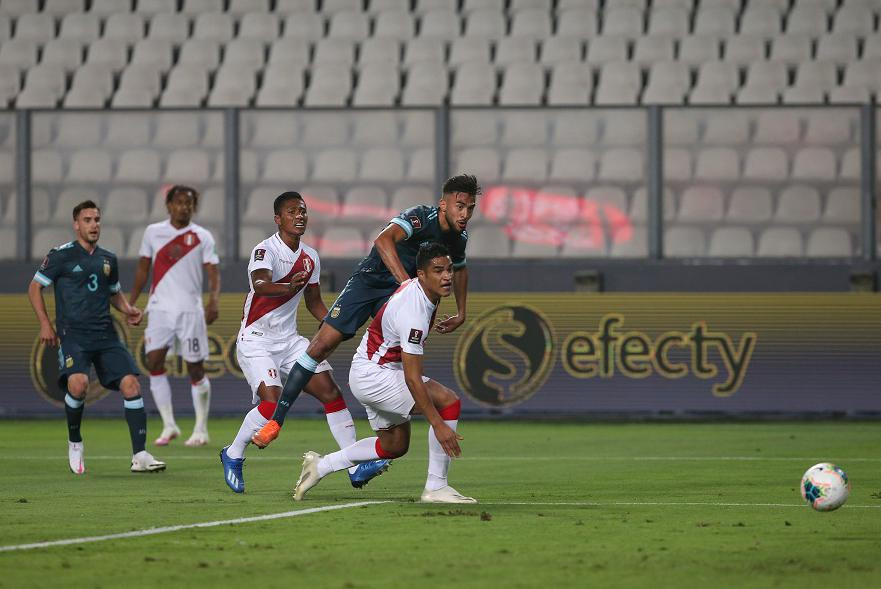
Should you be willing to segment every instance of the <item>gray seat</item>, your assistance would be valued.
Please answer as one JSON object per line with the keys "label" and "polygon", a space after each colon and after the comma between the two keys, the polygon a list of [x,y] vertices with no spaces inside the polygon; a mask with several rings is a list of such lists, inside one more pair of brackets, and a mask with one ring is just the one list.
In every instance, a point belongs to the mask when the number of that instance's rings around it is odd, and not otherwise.
{"label": "gray seat", "polygon": [[748,229],[741,227],[719,227],[714,230],[711,236],[708,252],[708,255],[712,257],[752,257],[754,253],[754,248],[753,237],[751,233]]}
{"label": "gray seat", "polygon": [[699,186],[690,187],[684,190],[681,197],[678,219],[682,222],[689,223],[720,222],[724,215],[724,197],[720,189],[714,186]]}
{"label": "gray seat", "polygon": [[736,187],[732,193],[726,217],[726,221],[733,223],[764,223],[770,220],[773,212],[772,199],[770,192],[766,187]]}
{"label": "gray seat", "polygon": [[803,256],[803,252],[802,238],[798,229],[790,227],[769,227],[763,231],[760,237],[756,255],[760,257],[799,257]]}
{"label": "gray seat", "polygon": [[775,221],[782,223],[801,224],[817,222],[820,217],[820,195],[815,187],[804,185],[792,185],[784,189],[779,196],[779,200],[775,217]]}
{"label": "gray seat", "polygon": [[835,228],[829,228],[821,227],[813,230],[808,238],[806,249],[806,255],[809,257],[851,257],[854,253],[850,234],[845,229]]}
{"label": "gray seat", "polygon": [[683,226],[674,226],[665,230],[663,239],[665,255],[669,257],[702,257],[706,255],[706,248],[705,237],[703,231],[695,227]]}

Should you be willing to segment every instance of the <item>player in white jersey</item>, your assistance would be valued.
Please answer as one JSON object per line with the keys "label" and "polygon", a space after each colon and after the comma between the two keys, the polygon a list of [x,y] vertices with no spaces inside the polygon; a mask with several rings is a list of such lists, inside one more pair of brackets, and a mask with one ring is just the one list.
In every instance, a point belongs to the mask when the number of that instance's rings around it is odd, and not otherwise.
{"label": "player in white jersey", "polygon": [[[175,185],[166,191],[166,204],[169,214],[168,220],[149,225],[144,232],[139,253],[140,259],[130,297],[131,305],[136,301],[147,280],[152,264],[152,279],[147,307],[148,321],[145,331],[145,349],[150,379],[150,389],[163,423],[163,431],[154,443],[158,446],[166,445],[181,434],[173,415],[170,384],[165,369],[165,358],[173,347],[185,362],[191,383],[191,394],[195,411],[195,425],[192,434],[185,444],[189,446],[202,446],[210,441],[207,429],[211,387],[202,363],[208,356],[207,325],[217,320],[220,285],[219,262],[213,237],[207,229],[191,222],[198,203],[198,192],[189,186]],[[210,291],[209,304],[202,309],[203,271],[208,277]]]}
{"label": "player in white jersey", "polygon": [[[320,261],[316,250],[300,241],[308,223],[308,211],[303,197],[298,192],[286,192],[275,198],[274,209],[278,232],[258,244],[251,253],[248,268],[251,287],[244,304],[243,317],[237,340],[237,359],[252,391],[252,402],[258,404],[246,416],[234,441],[220,452],[226,484],[236,493],[244,492],[243,466],[245,450],[253,434],[266,424],[274,412],[286,376],[296,360],[308,346],[309,341],[297,332],[297,310],[302,299],[308,311],[319,321],[327,314],[327,308],[320,295]],[[315,377],[304,390],[323,403],[330,431],[341,448],[355,442],[356,435],[354,422],[338,387],[332,378],[330,365],[325,360],[317,365]],[[376,460],[372,463],[351,467],[350,478],[353,486],[359,488],[388,468],[389,460]]]}
{"label": "player in white jersey", "polygon": [[354,395],[364,406],[377,437],[363,439],[339,451],[323,456],[309,450],[304,456],[303,467],[294,492],[294,499],[299,500],[324,477],[331,473],[377,458],[391,459],[403,456],[409,448],[411,414],[423,414],[430,425],[428,437],[429,453],[428,477],[420,501],[432,503],[477,503],[475,499],[463,495],[448,485],[447,476],[451,458],[461,454],[458,441],[463,438],[456,433],[461,403],[453,391],[423,375],[423,346],[432,326],[440,299],[450,295],[453,281],[453,263],[445,246],[434,241],[420,246],[417,258],[417,277],[404,282],[379,311],[365,333],[351,364],[349,384]]}

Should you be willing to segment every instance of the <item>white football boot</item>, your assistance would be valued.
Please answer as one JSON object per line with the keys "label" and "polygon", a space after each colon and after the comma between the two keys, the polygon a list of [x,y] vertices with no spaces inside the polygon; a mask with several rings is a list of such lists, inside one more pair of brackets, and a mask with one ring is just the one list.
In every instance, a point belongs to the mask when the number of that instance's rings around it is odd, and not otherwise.
{"label": "white football boot", "polygon": [[294,500],[301,501],[308,490],[317,485],[321,478],[318,474],[318,463],[322,456],[315,452],[311,451],[307,451],[303,456],[302,470],[294,489],[293,496]]}
{"label": "white football boot", "polygon": [[84,449],[83,442],[69,442],[68,454],[69,456],[69,467],[72,473],[80,475],[80,474],[84,474],[85,470],[83,458]]}
{"label": "white football boot", "polygon": [[194,447],[203,446],[207,445],[210,441],[210,437],[208,433],[203,431],[194,431],[190,437],[185,441],[185,446],[190,447]]}
{"label": "white football boot", "polygon": [[166,463],[158,460],[145,450],[139,452],[132,457],[131,471],[136,473],[145,472],[158,472],[166,469]]}
{"label": "white football boot", "polygon": [[180,436],[181,433],[178,427],[175,425],[173,426],[168,426],[164,427],[161,434],[153,443],[157,446],[167,446],[170,441]]}
{"label": "white football boot", "polygon": [[475,504],[479,502],[476,499],[462,495],[449,485],[434,491],[424,490],[421,496],[420,501],[424,503],[439,503],[462,504]]}

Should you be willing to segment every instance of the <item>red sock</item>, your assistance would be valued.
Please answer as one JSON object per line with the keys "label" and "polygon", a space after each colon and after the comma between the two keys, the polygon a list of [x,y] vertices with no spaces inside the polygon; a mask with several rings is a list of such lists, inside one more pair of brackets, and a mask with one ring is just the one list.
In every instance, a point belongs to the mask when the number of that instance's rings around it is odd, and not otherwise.
{"label": "red sock", "polygon": [[440,410],[439,409],[439,414],[443,420],[447,421],[452,420],[458,420],[460,416],[461,404],[460,400],[458,398],[454,403]]}
{"label": "red sock", "polygon": [[339,398],[335,400],[328,403],[323,404],[324,408],[326,414],[334,413],[343,410],[347,408],[346,402],[341,395]]}
{"label": "red sock", "polygon": [[385,459],[391,459],[395,457],[390,454],[383,449],[379,438],[377,438],[375,443],[375,447],[376,453],[380,458]]}
{"label": "red sock", "polygon": [[265,401],[261,401],[258,406],[258,411],[263,417],[267,419],[271,419],[276,407],[277,403]]}

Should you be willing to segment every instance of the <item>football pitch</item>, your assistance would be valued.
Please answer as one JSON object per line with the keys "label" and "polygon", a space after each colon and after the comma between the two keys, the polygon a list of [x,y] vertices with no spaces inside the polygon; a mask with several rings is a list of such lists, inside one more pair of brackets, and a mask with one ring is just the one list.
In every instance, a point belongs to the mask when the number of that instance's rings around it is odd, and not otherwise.
{"label": "football pitch", "polygon": [[[702,423],[609,424],[548,422],[461,422],[464,456],[451,465],[450,482],[457,489],[480,500],[480,505],[444,506],[416,503],[424,482],[426,465],[426,427],[416,421],[410,454],[362,490],[352,489],[343,473],[330,475],[297,504],[289,497],[305,449],[327,452],[336,449],[323,419],[290,419],[279,440],[264,452],[249,447],[245,468],[246,494],[236,496],[225,487],[217,452],[238,428],[239,420],[217,418],[211,423],[212,445],[189,450],[178,439],[169,448],[147,448],[169,464],[164,474],[130,474],[128,433],[123,419],[88,419],[84,423],[86,476],[77,477],[68,472],[64,421],[0,421],[0,587],[262,587],[360,588],[375,587],[879,587],[881,579],[881,425],[873,423]],[[797,488],[803,471],[820,461],[835,461],[848,472],[853,486],[849,502],[835,513],[817,513],[803,504]],[[357,422],[360,437],[370,433],[365,421]],[[150,419],[151,439],[159,430],[158,420]]]}

